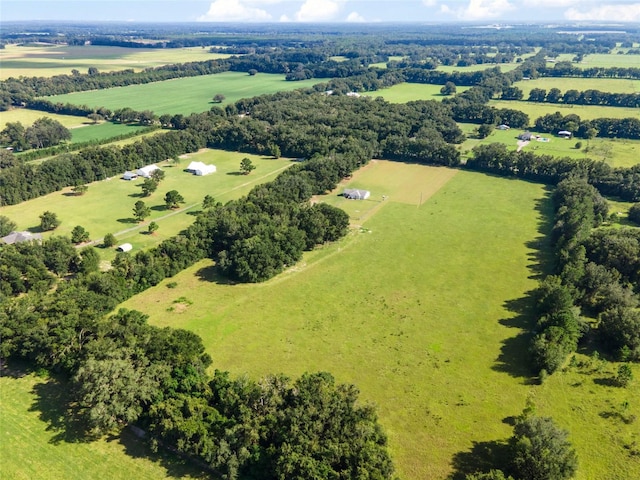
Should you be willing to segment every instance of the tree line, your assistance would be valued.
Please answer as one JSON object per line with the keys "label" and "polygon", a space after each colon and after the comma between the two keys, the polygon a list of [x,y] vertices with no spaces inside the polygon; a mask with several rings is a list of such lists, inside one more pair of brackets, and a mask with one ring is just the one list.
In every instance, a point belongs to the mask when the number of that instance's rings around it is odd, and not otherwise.
{"label": "tree line", "polygon": [[[631,94],[605,92],[594,89],[589,89],[582,91],[574,89],[565,90],[564,95],[559,88],[553,88],[548,91],[541,88],[533,88],[529,94],[528,101],[542,103],[542,102],[584,105],[595,105],[634,108],[640,108],[640,94],[636,93],[629,93]],[[509,98],[519,100],[523,98],[523,92],[520,90],[519,98]]]}

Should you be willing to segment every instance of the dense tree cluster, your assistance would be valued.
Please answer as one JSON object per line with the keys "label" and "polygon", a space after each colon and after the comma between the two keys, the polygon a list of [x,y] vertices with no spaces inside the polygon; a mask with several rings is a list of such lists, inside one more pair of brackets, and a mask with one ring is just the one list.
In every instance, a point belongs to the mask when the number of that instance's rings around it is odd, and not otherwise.
{"label": "dense tree cluster", "polygon": [[27,150],[30,148],[41,149],[57,145],[63,141],[71,139],[71,134],[69,130],[56,120],[49,117],[42,117],[34,122],[31,126],[26,128],[19,122],[8,122],[5,127],[0,133],[0,143],[17,151]]}
{"label": "dense tree cluster", "polygon": [[571,89],[566,91],[562,94],[554,89],[548,93],[545,89],[537,88],[533,88],[529,94],[528,101],[535,102],[562,103],[567,104],[608,106],[634,108],[640,108],[640,94],[636,93],[629,94],[605,92],[593,89],[582,91]]}

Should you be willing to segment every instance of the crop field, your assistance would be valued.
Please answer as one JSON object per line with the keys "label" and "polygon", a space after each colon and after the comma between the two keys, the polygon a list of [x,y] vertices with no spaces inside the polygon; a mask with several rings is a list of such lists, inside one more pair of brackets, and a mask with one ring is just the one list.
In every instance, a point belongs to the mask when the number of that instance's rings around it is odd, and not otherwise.
{"label": "crop field", "polygon": [[519,110],[529,115],[531,124],[535,123],[535,119],[546,114],[552,114],[556,112],[562,113],[563,115],[574,114],[578,115],[582,119],[605,118],[640,118],[640,110],[632,108],[601,106],[593,106],[573,105],[551,104],[521,101],[491,100],[489,105],[499,108],[507,108]]}
{"label": "crop field", "polygon": [[[417,100],[440,100],[446,97],[440,93],[441,85],[406,83],[401,83],[387,88],[369,92],[363,92],[363,95],[374,97],[382,97],[390,103],[404,103]],[[457,87],[457,92],[463,92],[470,87]]]}
{"label": "crop field", "polygon": [[[640,163],[640,140],[596,138],[589,140],[575,138],[571,139],[564,139],[551,134],[541,134],[543,138],[548,138],[549,142],[532,141],[523,147],[523,151],[531,151],[537,154],[551,155],[559,157],[569,157],[577,159],[584,159],[588,158],[603,161],[613,167],[630,167]],[[512,129],[505,131],[495,130],[485,139],[478,139],[473,137],[473,131],[478,125],[466,124],[459,124],[461,128],[468,136],[467,140],[461,145],[461,150],[468,153],[475,145],[498,142],[507,145],[509,149],[517,150],[517,137],[524,130]],[[578,141],[582,146],[577,150],[575,146]]]}
{"label": "crop field", "polygon": [[91,121],[84,117],[65,115],[54,114],[46,112],[21,108],[16,108],[11,110],[0,112],[0,130],[4,129],[7,123],[12,122],[20,122],[26,127],[31,126],[38,118],[47,117],[55,119],[63,125],[68,128],[80,126],[86,123],[91,123]]}
{"label": "crop field", "polygon": [[[175,114],[187,114],[209,110],[212,106],[232,103],[242,98],[248,98],[263,94],[308,87],[318,83],[318,79],[290,82],[285,80],[285,75],[259,73],[254,77],[242,72],[226,72],[218,74],[176,79],[146,84],[112,88],[97,91],[79,92],[45,98],[53,102],[81,104],[97,107],[103,106],[112,110],[127,107],[137,110],[151,110],[157,115],[168,113]],[[222,104],[213,104],[212,99],[215,94],[223,94],[226,98]]]}
{"label": "crop field", "polygon": [[0,419],[0,477],[4,479],[21,480],[49,480],[66,479],[71,480],[132,479],[199,478],[198,473],[182,461],[167,455],[153,455],[143,443],[126,431],[119,437],[88,443],[75,438],[73,431],[64,432],[63,401],[67,393],[62,385],[52,378],[43,378],[23,372],[15,376],[6,375],[4,369],[0,378],[0,403],[3,413]]}
{"label": "crop field", "polygon": [[94,125],[87,125],[77,128],[71,129],[71,143],[78,143],[102,140],[135,132],[143,133],[142,132],[149,127],[137,125],[119,124],[117,123],[106,122]]}
{"label": "crop field", "polygon": [[10,77],[29,76],[42,76],[47,77],[63,74],[71,74],[71,70],[76,69],[85,74],[90,67],[96,67],[100,71],[114,71],[128,69],[139,71],[145,68],[154,67],[169,64],[225,58],[230,55],[209,53],[208,49],[198,48],[163,49],[135,49],[112,46],[69,46],[65,45],[39,46],[20,46],[13,44],[0,51],[0,81]]}
{"label": "crop field", "polygon": [[[306,255],[303,263],[267,283],[256,285],[231,285],[218,277],[211,262],[205,261],[169,280],[179,285],[169,293],[165,282],[123,304],[149,314],[152,324],[190,329],[202,336],[217,368],[255,377],[279,371],[294,376],[306,371],[330,370],[339,381],[357,383],[362,401],[375,403],[390,440],[391,450],[401,478],[445,479],[453,470],[466,474],[468,466],[482,461],[470,453],[494,448],[511,435],[508,418],[519,414],[529,397],[543,415],[551,415],[559,425],[569,429],[581,461],[577,479],[626,479],[640,476],[640,462],[627,450],[639,441],[636,425],[626,424],[614,413],[629,401],[625,415],[637,414],[638,382],[629,389],[614,389],[596,381],[616,369],[578,355],[584,365],[556,374],[542,386],[533,385],[527,366],[527,343],[533,320],[525,313],[531,304],[526,295],[536,285],[535,278],[541,269],[534,246],[549,227],[543,216],[551,212],[544,186],[513,180],[506,180],[464,171],[443,176],[442,169],[380,161],[356,173],[349,186],[367,186],[372,189],[372,201],[358,202],[369,214],[364,224],[353,209],[354,223],[362,223],[346,239]],[[333,193],[326,201],[341,202]],[[389,193],[387,200],[378,199],[381,192]],[[180,303],[183,296],[192,304]]]}
{"label": "crop field", "polygon": [[[69,235],[76,225],[82,225],[90,234],[92,239],[98,240],[108,233],[115,234],[119,242],[130,242],[136,250],[153,246],[166,238],[173,236],[191,224],[195,218],[188,214],[196,210],[206,193],[223,202],[237,198],[247,193],[254,185],[271,180],[282,170],[292,165],[289,159],[271,159],[243,153],[214,150],[206,150],[183,159],[178,166],[159,164],[166,174],[157,191],[148,197],[141,197],[141,180],[126,181],[116,177],[91,184],[87,193],[78,197],[71,193],[70,188],[19,204],[0,208],[0,215],[6,215],[18,224],[19,229],[38,229],[40,215],[48,210],[57,214],[62,224],[53,232],[44,235]],[[217,165],[217,172],[207,176],[199,177],[183,171],[191,160]],[[176,211],[167,210],[164,204],[165,192],[176,189],[185,198],[184,208]],[[133,219],[132,209],[137,200],[143,200],[151,209],[151,216],[140,225]],[[257,168],[247,176],[238,174],[240,162],[243,157],[249,157]],[[160,227],[154,235],[145,235],[149,221],[155,221]],[[112,250],[100,251],[105,259],[111,259],[115,254]]]}
{"label": "crop field", "polygon": [[542,77],[540,78],[517,82],[513,85],[523,90],[525,99],[529,97],[529,92],[534,88],[541,88],[548,91],[552,88],[559,88],[563,93],[569,89],[574,89],[580,91],[591,89],[607,92],[616,93],[636,93],[640,92],[640,80],[600,78],[573,78],[569,81],[551,77]]}

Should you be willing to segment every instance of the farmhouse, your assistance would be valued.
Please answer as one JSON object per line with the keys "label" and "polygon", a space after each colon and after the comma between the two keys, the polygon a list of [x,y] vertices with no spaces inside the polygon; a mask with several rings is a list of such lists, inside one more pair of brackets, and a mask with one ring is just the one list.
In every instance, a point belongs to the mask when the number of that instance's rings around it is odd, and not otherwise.
{"label": "farmhouse", "polygon": [[137,178],[138,176],[138,174],[132,171],[125,171],[122,177],[122,179],[127,180],[133,180]]}
{"label": "farmhouse", "polygon": [[18,232],[19,231],[14,231],[5,236],[0,239],[6,244],[12,244],[24,242],[29,241],[42,241],[42,235],[38,233],[34,234],[28,231],[24,231]]}
{"label": "farmhouse", "polygon": [[361,200],[368,199],[370,196],[370,192],[366,190],[352,189],[345,189],[342,194],[345,198],[352,199],[357,199]]}
{"label": "farmhouse", "polygon": [[208,165],[201,162],[194,162],[196,161],[190,163],[186,170],[198,176],[203,176],[212,173],[216,172],[216,167],[213,165]]}
{"label": "farmhouse", "polygon": [[139,176],[146,178],[151,178],[152,173],[157,170],[159,170],[159,168],[156,164],[152,164],[143,167],[137,170],[136,173]]}
{"label": "farmhouse", "polygon": [[129,243],[125,243],[117,247],[117,251],[124,252],[128,252],[132,250],[133,248],[131,244]]}
{"label": "farmhouse", "polygon": [[566,130],[562,130],[558,132],[558,136],[562,137],[563,138],[571,138],[572,136],[572,132]]}

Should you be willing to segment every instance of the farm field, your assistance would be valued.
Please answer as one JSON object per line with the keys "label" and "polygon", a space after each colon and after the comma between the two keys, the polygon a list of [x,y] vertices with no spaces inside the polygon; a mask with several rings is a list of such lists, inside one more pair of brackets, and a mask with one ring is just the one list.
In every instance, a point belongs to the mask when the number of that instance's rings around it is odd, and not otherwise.
{"label": "farm field", "polygon": [[513,84],[524,91],[524,99],[527,99],[532,88],[540,88],[548,91],[552,88],[558,88],[564,93],[566,90],[573,89],[580,91],[591,89],[607,92],[616,93],[636,93],[640,92],[640,80],[601,78],[571,78],[570,80],[551,77],[541,77],[535,79],[517,82]]}
{"label": "farm field", "polygon": [[585,56],[583,60],[577,65],[583,68],[600,67],[621,67],[628,68],[630,67],[637,68],[640,63],[640,56],[636,55],[603,54],[590,54]]}
{"label": "farm field", "polygon": [[21,480],[94,480],[109,479],[128,480],[132,478],[152,480],[170,478],[198,478],[199,473],[182,461],[167,455],[153,455],[146,446],[126,430],[120,437],[87,443],[77,440],[72,432],[63,432],[63,400],[66,394],[65,387],[54,379],[42,378],[30,373],[13,377],[3,370],[0,380],[0,403],[3,413],[0,419],[0,477],[4,479]]}
{"label": "farm field", "polygon": [[[563,139],[551,134],[541,134],[542,137],[548,138],[549,142],[532,141],[523,147],[523,151],[531,151],[537,154],[553,155],[559,157],[569,157],[577,159],[584,159],[588,158],[603,161],[613,167],[630,167],[640,163],[640,140],[595,138],[588,141],[576,138],[570,139]],[[473,130],[477,129],[477,125],[469,124],[458,124],[468,137],[466,141],[461,145],[460,150],[469,154],[471,149],[477,145],[497,142],[503,143],[513,150],[517,149],[517,136],[524,130],[512,129],[506,131],[494,130],[486,139],[478,139],[473,137]],[[579,150],[575,148],[577,141],[583,145]]]}
{"label": "farm field", "polygon": [[38,46],[19,46],[15,44],[10,44],[0,51],[0,81],[11,77],[28,76],[39,76],[48,77],[64,74],[71,74],[71,70],[76,69],[85,74],[89,67],[96,67],[100,71],[114,71],[128,69],[139,71],[145,68],[154,67],[169,64],[225,58],[230,55],[209,53],[208,49],[198,48],[163,49],[159,48],[139,49],[111,46],[70,46],[66,45]]}
{"label": "farm field", "polygon": [[48,117],[56,120],[66,127],[68,128],[80,126],[91,123],[91,121],[85,117],[55,114],[41,111],[22,108],[16,108],[11,110],[0,112],[0,130],[4,129],[7,123],[12,122],[21,122],[25,128],[32,125],[37,119],[44,117]]}
{"label": "farm field", "polygon": [[[291,161],[287,159],[276,160],[242,153],[213,150],[206,150],[183,159],[178,166],[159,164],[166,174],[157,191],[148,197],[140,197],[142,180],[126,181],[117,177],[90,184],[88,192],[82,196],[74,196],[69,188],[16,205],[0,207],[0,215],[5,215],[17,223],[19,229],[38,229],[40,215],[48,210],[57,214],[62,224],[53,232],[45,233],[45,237],[52,235],[69,235],[76,225],[82,225],[90,234],[92,239],[98,240],[108,233],[114,233],[120,243],[125,241],[131,243],[136,250],[153,246],[165,239],[175,235],[192,223],[195,218],[187,213],[195,211],[205,195],[210,194],[219,201],[224,202],[245,195],[254,185],[271,180],[282,170],[291,165]],[[183,171],[191,160],[217,165],[217,172],[207,176],[199,177]],[[175,211],[167,210],[164,204],[165,192],[176,189],[184,198],[183,210]],[[132,212],[134,203],[142,199],[152,210],[151,216],[141,224],[135,222]],[[240,162],[243,157],[249,157],[257,168],[248,176],[238,174]],[[157,222],[160,229],[153,235],[145,235],[149,221]],[[115,255],[115,251],[99,249],[103,258],[110,259]]]}
{"label": "farm field", "polygon": [[[446,97],[440,93],[441,85],[405,83],[401,83],[387,88],[369,92],[362,92],[363,95],[374,97],[382,97],[389,102],[394,103],[404,103],[417,100],[440,100]],[[457,87],[457,92],[463,92],[470,87]]]}
{"label": "farm field", "polygon": [[[157,115],[168,113],[175,114],[187,114],[209,110],[212,106],[232,103],[242,98],[252,97],[263,94],[308,87],[318,83],[318,79],[290,82],[286,81],[284,75],[262,73],[252,76],[242,72],[224,72],[219,74],[175,79],[147,84],[113,88],[95,91],[77,92],[61,95],[46,97],[49,101],[76,104],[84,104],[94,107],[103,106],[112,110],[127,107],[137,110],[151,110]],[[215,94],[223,94],[226,98],[222,104],[213,104],[212,99]]]}
{"label": "farm field", "polygon": [[515,69],[519,64],[517,63],[502,63],[498,64],[490,63],[485,64],[480,64],[465,66],[454,66],[438,65],[437,70],[445,72],[452,72],[456,71],[463,72],[471,72],[480,71],[492,68],[499,66],[502,72],[508,72]]}
{"label": "farm field", "polygon": [[[551,377],[542,387],[532,384],[526,364],[528,333],[534,320],[521,312],[531,307],[526,293],[536,286],[535,277],[540,271],[533,245],[548,228],[542,215],[550,215],[550,203],[544,186],[467,172],[427,167],[379,161],[356,173],[349,186],[369,186],[373,200],[358,202],[369,218],[345,240],[307,254],[302,264],[268,282],[257,285],[232,285],[217,277],[211,261],[204,261],[170,279],[178,287],[168,291],[165,282],[126,302],[123,306],[145,311],[154,325],[191,329],[202,336],[217,368],[255,377],[278,371],[294,376],[306,371],[329,370],[340,381],[358,384],[363,402],[374,402],[390,440],[391,451],[401,478],[445,479],[453,470],[465,474],[469,465],[479,461],[470,452],[493,448],[512,434],[507,418],[520,413],[529,397],[542,415],[551,415],[560,426],[569,429],[581,462],[577,480],[604,478],[619,479],[638,478],[640,465],[625,448],[638,440],[637,427],[600,413],[613,411],[640,394],[637,384],[628,389],[615,389],[593,381],[618,367],[592,364],[587,356],[577,356],[587,367],[575,367]],[[343,201],[333,193],[325,199],[332,203]],[[384,191],[390,193],[387,201],[375,200]],[[595,379],[588,370],[601,368]],[[421,191],[427,199],[417,207]],[[637,413],[635,402],[627,414]]]}
{"label": "farm field", "polygon": [[519,110],[529,115],[530,123],[533,124],[537,118],[546,114],[552,114],[556,112],[562,113],[563,115],[574,114],[578,115],[582,119],[607,118],[640,118],[640,112],[638,109],[618,107],[551,104],[520,101],[490,100],[489,105],[498,108],[507,108]]}
{"label": "farm field", "polygon": [[87,125],[80,127],[71,129],[71,143],[78,143],[103,140],[118,136],[137,132],[141,133],[149,127],[145,126],[106,122],[94,125]]}

